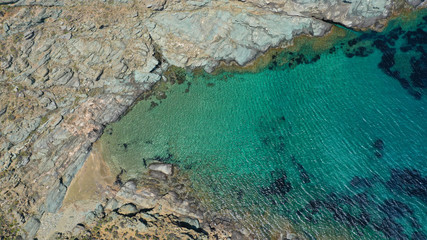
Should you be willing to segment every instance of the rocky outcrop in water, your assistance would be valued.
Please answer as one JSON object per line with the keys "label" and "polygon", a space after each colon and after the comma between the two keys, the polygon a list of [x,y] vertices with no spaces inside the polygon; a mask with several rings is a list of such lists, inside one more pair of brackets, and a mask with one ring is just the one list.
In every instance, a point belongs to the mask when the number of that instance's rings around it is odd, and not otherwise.
{"label": "rocky outcrop in water", "polygon": [[[18,233],[29,239],[36,237],[45,215],[59,210],[70,183],[85,161],[93,143],[98,139],[106,125],[120,118],[143,92],[162,79],[162,73],[169,64],[189,68],[202,67],[210,71],[222,61],[244,65],[269,48],[289,44],[296,35],[307,34],[313,36],[321,36],[329,30],[333,22],[353,28],[380,27],[382,22],[398,5],[391,1],[324,1],[320,3],[313,1],[222,1],[110,0],[97,1],[55,0],[0,0],[0,86],[0,205],[4,212],[11,212],[5,219],[14,220],[25,230]],[[421,1],[407,1],[413,5],[419,5]],[[122,194],[128,194],[123,188]]]}

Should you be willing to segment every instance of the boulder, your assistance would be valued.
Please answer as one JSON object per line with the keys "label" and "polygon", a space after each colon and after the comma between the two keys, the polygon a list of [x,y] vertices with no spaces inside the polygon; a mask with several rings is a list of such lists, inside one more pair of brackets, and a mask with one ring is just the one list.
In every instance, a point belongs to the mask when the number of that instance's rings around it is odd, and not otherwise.
{"label": "boulder", "polygon": [[194,229],[198,229],[200,228],[200,224],[198,220],[193,218],[187,217],[182,217],[184,218],[180,218],[180,221],[189,225],[190,226],[192,226],[190,227]]}
{"label": "boulder", "polygon": [[145,232],[148,228],[146,224],[139,220],[134,218],[128,218],[127,220],[126,218],[125,228],[130,229],[137,230],[139,232]]}
{"label": "boulder", "polygon": [[109,199],[105,207],[105,210],[109,211],[113,211],[117,209],[118,207],[118,202],[117,200],[113,198],[114,199]]}
{"label": "boulder", "polygon": [[167,180],[167,175],[161,172],[157,171],[151,171],[150,170],[149,175],[152,177],[156,179],[164,181]]}
{"label": "boulder", "polygon": [[151,163],[148,168],[151,170],[161,172],[166,175],[172,175],[173,171],[173,166],[172,164],[158,163]]}
{"label": "boulder", "polygon": [[93,223],[94,223],[94,222],[96,219],[96,214],[92,211],[91,211],[87,213],[85,217],[85,223],[89,224],[89,225]]}
{"label": "boulder", "polygon": [[81,234],[85,231],[85,227],[81,224],[77,224],[72,230],[72,232],[73,236],[77,236]]}
{"label": "boulder", "polygon": [[131,203],[127,203],[119,208],[118,211],[119,214],[127,216],[134,215],[139,212],[139,211],[135,205]]}
{"label": "boulder", "polygon": [[98,204],[94,211],[95,215],[99,218],[103,218],[105,215],[104,211],[104,207],[100,204]]}

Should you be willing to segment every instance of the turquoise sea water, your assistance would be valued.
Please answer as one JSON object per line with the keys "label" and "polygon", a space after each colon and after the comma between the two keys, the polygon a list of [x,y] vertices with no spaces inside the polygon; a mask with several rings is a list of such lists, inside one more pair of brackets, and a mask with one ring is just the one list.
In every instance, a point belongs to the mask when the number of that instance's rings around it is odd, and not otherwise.
{"label": "turquoise sea water", "polygon": [[145,172],[144,161],[159,160],[176,164],[189,176],[195,190],[208,205],[216,211],[228,214],[247,225],[258,239],[276,234],[287,220],[299,231],[315,239],[427,239],[427,99],[425,95],[427,46],[427,13],[423,10],[410,22],[395,21],[382,33],[371,32],[356,34],[319,55],[283,52],[273,56],[269,66],[257,73],[222,73],[214,76],[206,74],[196,75],[188,72],[185,83],[170,85],[164,100],[153,98],[139,102],[122,120],[109,126],[101,139],[109,162],[115,169],[126,168],[129,179]]}

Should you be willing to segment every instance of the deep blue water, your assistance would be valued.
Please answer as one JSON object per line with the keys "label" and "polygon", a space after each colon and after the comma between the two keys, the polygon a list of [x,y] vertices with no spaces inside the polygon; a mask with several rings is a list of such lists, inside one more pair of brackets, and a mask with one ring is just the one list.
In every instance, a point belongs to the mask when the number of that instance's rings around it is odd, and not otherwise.
{"label": "deep blue water", "polygon": [[101,141],[106,147],[107,160],[115,169],[126,168],[129,179],[145,173],[144,162],[159,160],[176,164],[190,178],[195,192],[205,204],[215,211],[227,215],[246,225],[259,240],[276,234],[289,225],[309,238],[322,239],[427,239],[427,118],[425,89],[427,82],[427,12],[421,11],[409,20],[396,19],[381,33],[372,32],[360,33],[348,32],[346,37],[321,53],[313,51],[307,46],[299,52],[282,51],[273,56],[269,65],[257,73],[240,73],[224,72],[217,75],[186,73],[184,84],[169,85],[165,91],[166,99],[152,97],[139,103],[122,120],[109,126]]}

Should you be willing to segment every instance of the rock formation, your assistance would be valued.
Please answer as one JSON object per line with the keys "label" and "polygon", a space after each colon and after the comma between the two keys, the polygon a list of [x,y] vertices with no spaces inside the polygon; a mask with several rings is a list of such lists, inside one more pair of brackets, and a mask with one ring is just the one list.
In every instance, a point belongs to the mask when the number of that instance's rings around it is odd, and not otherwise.
{"label": "rock formation", "polygon": [[[303,34],[320,37],[331,29],[331,24],[338,24],[351,28],[381,28],[386,18],[403,7],[422,7],[426,5],[423,1],[407,0],[407,4],[396,0],[354,0],[350,1],[274,0],[221,1],[199,0],[169,1],[163,0],[0,0],[0,116],[0,207],[5,219],[22,227],[19,233],[24,239],[31,239],[37,236],[45,215],[59,210],[70,183],[85,161],[93,144],[101,135],[106,125],[119,119],[143,92],[162,79],[162,74],[170,64],[191,69],[201,67],[211,72],[220,62],[246,64],[271,47],[285,46],[291,43],[294,37]],[[156,166],[153,170],[172,173],[172,168]],[[196,220],[187,220],[187,224],[194,226]],[[82,228],[77,226],[73,231],[79,233]]]}

